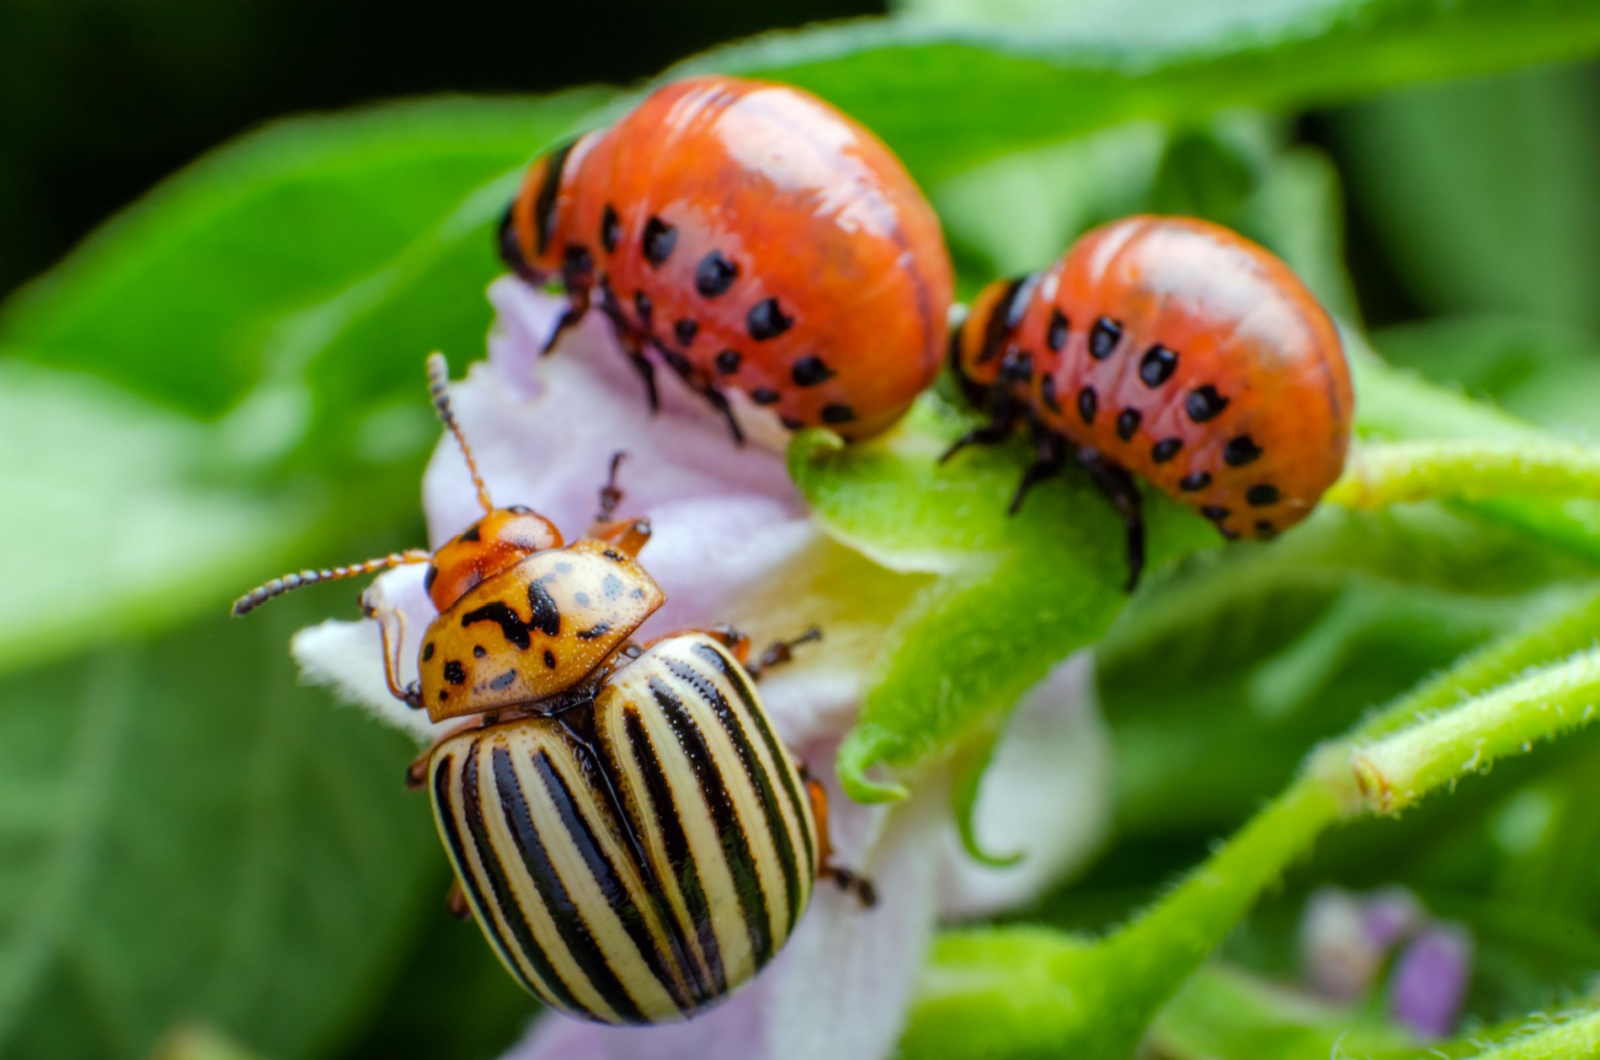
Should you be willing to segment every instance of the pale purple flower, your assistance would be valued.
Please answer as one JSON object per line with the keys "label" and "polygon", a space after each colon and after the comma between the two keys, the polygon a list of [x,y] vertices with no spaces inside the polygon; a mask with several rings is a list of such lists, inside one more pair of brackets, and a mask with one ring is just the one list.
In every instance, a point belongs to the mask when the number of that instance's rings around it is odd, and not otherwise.
{"label": "pale purple flower", "polygon": [[1307,983],[1318,996],[1342,1004],[1355,1004],[1374,991],[1393,953],[1400,952],[1388,981],[1389,1008],[1396,1020],[1427,1041],[1443,1037],[1453,1030],[1460,1015],[1470,977],[1472,946],[1470,934],[1461,925],[1434,921],[1416,897],[1403,888],[1391,887],[1364,896],[1330,886],[1319,889],[1308,903],[1301,930],[1302,960]]}
{"label": "pale purple flower", "polygon": [[1464,1003],[1469,982],[1473,946],[1471,936],[1462,925],[1440,922],[1423,931],[1399,956],[1390,985],[1390,1009],[1396,1019],[1428,1040],[1443,1038],[1454,1030]]}
{"label": "pale purple flower", "polygon": [[[661,412],[649,416],[641,387],[598,312],[566,336],[554,356],[537,355],[562,304],[507,278],[489,289],[499,315],[487,362],[474,364],[450,394],[496,504],[525,504],[554,520],[572,540],[590,524],[611,452],[624,449],[622,514],[648,516],[656,532],[640,558],[668,595],[668,603],[640,630],[640,639],[726,621],[749,633],[757,646],[819,625],[825,638],[761,680],[761,691],[776,727],[796,753],[829,783],[836,860],[874,878],[881,899],[872,911],[824,886],[788,944],[756,981],[715,1009],[682,1025],[640,1029],[604,1028],[553,1015],[541,1018],[511,1055],[523,1060],[692,1057],[697,1060],[876,1060],[891,1053],[936,919],[984,913],[1028,899],[1081,863],[1103,833],[1108,811],[1109,743],[1099,720],[1088,656],[1065,662],[1021,703],[981,789],[976,816],[981,843],[993,853],[1026,855],[1011,869],[979,867],[959,850],[949,812],[948,779],[937,769],[915,779],[915,795],[898,805],[867,807],[850,802],[832,781],[832,757],[855,718],[862,687],[891,620],[931,578],[912,561],[892,570],[833,540],[819,527],[787,474],[782,454],[785,435],[763,412],[741,401],[738,410],[753,442],[736,449],[721,418],[667,373],[660,373]],[[384,686],[375,622],[330,621],[298,633],[292,649],[307,674],[425,740],[435,731],[425,716],[394,701]],[[432,545],[460,532],[480,511],[455,442],[443,439],[424,478],[423,497]],[[422,588],[420,566],[381,575],[373,593],[405,617],[404,664],[413,674],[421,633],[435,612]]]}

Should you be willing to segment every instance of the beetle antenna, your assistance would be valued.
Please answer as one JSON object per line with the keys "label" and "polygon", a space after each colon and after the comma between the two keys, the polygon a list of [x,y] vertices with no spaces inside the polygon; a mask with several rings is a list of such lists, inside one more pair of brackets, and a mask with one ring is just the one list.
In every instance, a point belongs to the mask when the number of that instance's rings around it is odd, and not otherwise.
{"label": "beetle antenna", "polygon": [[449,400],[449,374],[447,361],[442,353],[434,352],[427,358],[427,371],[429,383],[429,392],[439,419],[457,440],[477,492],[478,500],[486,513],[492,512],[494,507],[485,484],[480,474],[471,450],[454,416]]}
{"label": "beetle antenna", "polygon": [[349,578],[385,569],[411,564],[429,562],[432,554],[424,549],[412,549],[351,565],[319,570],[304,570],[275,579],[255,588],[234,602],[231,613],[236,617],[245,615],[268,600],[313,583]]}

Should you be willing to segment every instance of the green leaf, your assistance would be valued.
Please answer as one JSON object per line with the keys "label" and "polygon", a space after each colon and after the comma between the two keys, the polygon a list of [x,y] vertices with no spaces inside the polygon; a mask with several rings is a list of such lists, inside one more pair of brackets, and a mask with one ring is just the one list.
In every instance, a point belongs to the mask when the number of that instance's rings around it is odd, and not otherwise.
{"label": "green leaf", "polygon": [[87,375],[51,371],[8,358],[0,361],[0,418],[8,427],[0,436],[0,506],[8,515],[0,527],[0,580],[8,587],[0,602],[0,671],[38,663],[57,655],[87,650],[118,636],[159,627],[210,602],[220,614],[228,597],[259,579],[328,507],[326,499],[309,490],[250,493],[215,481],[209,464],[222,445],[216,430],[151,406]]}
{"label": "green leaf", "polygon": [[1417,1047],[1409,1032],[1354,1009],[1331,1006],[1284,987],[1268,983],[1231,967],[1212,965],[1201,969],[1162,1011],[1152,1027],[1148,1042],[1171,1060],[1301,1060],[1314,1056],[1369,1057],[1396,1054],[1414,1058]]}
{"label": "green leaf", "polygon": [[292,630],[325,612],[325,601],[290,600],[245,622],[219,617],[150,642],[117,647],[8,677],[0,712],[0,1049],[7,1056],[143,1057],[168,1027],[191,1018],[216,1027],[245,1047],[283,1060],[329,1054],[386,980],[417,915],[442,916],[441,895],[431,891],[442,863],[425,798],[403,790],[403,767],[414,749],[408,740],[351,710],[332,707],[322,692],[298,688],[282,646]]}
{"label": "green leaf", "polygon": [[1354,199],[1407,285],[1430,311],[1449,313],[1500,311],[1600,333],[1600,311],[1592,295],[1592,279],[1600,270],[1600,208],[1592,193],[1600,178],[1600,75],[1590,67],[1521,70],[1504,76],[1396,93],[1353,109],[1336,122],[1337,139],[1347,155]]}
{"label": "green leaf", "polygon": [[[867,801],[896,797],[902,789],[872,781],[865,775],[874,765],[909,766],[926,763],[967,738],[993,731],[1016,700],[1059,660],[1101,636],[1125,603],[1126,550],[1123,525],[1109,504],[1076,469],[1032,491],[1017,516],[1006,514],[1021,471],[1015,450],[974,447],[941,464],[938,458],[960,434],[966,421],[932,394],[923,396],[902,426],[873,443],[845,448],[824,431],[803,432],[790,447],[790,471],[828,533],[893,570],[941,573],[891,624],[878,663],[869,676],[859,722],[839,750],[839,774],[851,796]],[[1145,501],[1151,572],[1219,538],[1200,518],[1153,493]]]}
{"label": "green leaf", "polygon": [[[473,329],[454,334],[456,347],[477,348],[489,318],[480,292],[499,267],[494,263],[489,227],[512,193],[513,171],[602,100],[592,91],[529,101],[442,100],[377,107],[361,112],[280,122],[207,156],[96,234],[64,263],[10,303],[0,321],[0,337],[59,367],[86,367],[137,392],[192,414],[214,418],[259,384],[293,379],[319,350],[318,333],[351,312],[372,313],[374,304],[402,296],[393,279],[443,252],[440,228],[476,228],[471,264],[450,277],[451,304],[472,307]],[[414,359],[427,352],[419,335],[415,345],[362,351],[412,380]],[[471,191],[502,177],[492,200],[471,200],[468,215],[460,212]]]}
{"label": "green leaf", "polygon": [[1600,43],[1600,13],[1583,0],[1472,0],[1443,9],[1415,0],[1321,0],[1263,5],[1243,0],[1204,6],[1180,0],[1145,0],[1136,4],[1075,5],[1045,28],[977,28],[910,19],[859,23],[764,37],[709,53],[671,71],[670,75],[711,70],[773,77],[807,88],[842,107],[880,135],[927,184],[1009,151],[1053,143],[1129,120],[1148,119],[1187,124],[1236,105],[1285,110],[1365,96],[1400,84],[1507,68],[1520,63],[1591,54]]}

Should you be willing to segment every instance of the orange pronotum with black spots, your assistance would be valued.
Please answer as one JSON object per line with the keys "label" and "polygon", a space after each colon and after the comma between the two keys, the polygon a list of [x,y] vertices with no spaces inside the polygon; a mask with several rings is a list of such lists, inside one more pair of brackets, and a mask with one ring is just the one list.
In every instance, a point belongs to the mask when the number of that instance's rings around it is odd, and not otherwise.
{"label": "orange pronotum with black spots", "polygon": [[451,907],[474,916],[507,970],[520,984],[559,1011],[608,1024],[649,1024],[691,1018],[752,979],[782,948],[810,900],[814,879],[831,879],[871,905],[871,884],[830,862],[825,794],[781,744],[752,683],[761,668],[785,661],[793,644],[816,639],[816,631],[774,646],[752,666],[747,638],[725,627],[677,632],[640,646],[630,638],[666,597],[636,558],[651,536],[646,520],[615,520],[617,455],[600,496],[600,515],[588,534],[567,545],[552,522],[523,507],[495,508],[450,409],[446,365],[438,354],[429,360],[430,388],[438,414],[460,444],[485,515],[434,552],[414,550],[351,566],[293,574],[263,585],[235,602],[235,615],[300,586],[411,563],[428,563],[425,585],[438,612],[423,635],[417,683],[402,685],[397,652],[405,637],[401,615],[363,596],[363,610],[378,620],[390,693],[437,721],[467,717],[413,762],[408,779],[430,790],[438,831],[458,876]]}
{"label": "orange pronotum with black spots", "polygon": [[506,216],[500,237],[501,253],[523,278],[538,284],[559,276],[571,302],[561,327],[575,323],[594,301],[610,319],[655,399],[652,352],[727,415],[736,438],[741,436],[723,391],[732,387],[776,411],[787,427],[826,425],[850,440],[876,435],[897,420],[938,372],[954,284],[937,217],[897,159],[871,133],[822,102],[793,87],[715,76],[684,79],[660,89],[612,127],[588,134],[535,163]]}
{"label": "orange pronotum with black spots", "polygon": [[1142,526],[1131,471],[1206,517],[1227,537],[1268,537],[1302,520],[1343,470],[1354,406],[1349,373],[1337,331],[1325,310],[1285,264],[1267,250],[1220,226],[1192,218],[1135,216],[1090,231],[1048,270],[985,288],[952,345],[953,363],[972,400],[992,413],[993,421],[957,443],[999,440],[1021,419],[1033,424],[1040,452],[1017,494],[1060,467],[1069,445],[1129,521],[1130,588],[1142,564]]}

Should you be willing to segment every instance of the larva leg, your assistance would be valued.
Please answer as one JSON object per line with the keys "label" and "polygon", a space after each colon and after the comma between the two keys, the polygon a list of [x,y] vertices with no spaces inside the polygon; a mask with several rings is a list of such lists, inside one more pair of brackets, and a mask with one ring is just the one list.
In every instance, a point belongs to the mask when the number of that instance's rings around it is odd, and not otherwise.
{"label": "larva leg", "polygon": [[1145,561],[1145,533],[1142,511],[1141,496],[1131,474],[1124,468],[1107,459],[1096,450],[1080,446],[1077,456],[1079,462],[1089,473],[1096,486],[1111,502],[1124,521],[1126,529],[1128,576],[1124,589],[1130,593],[1137,587]]}

